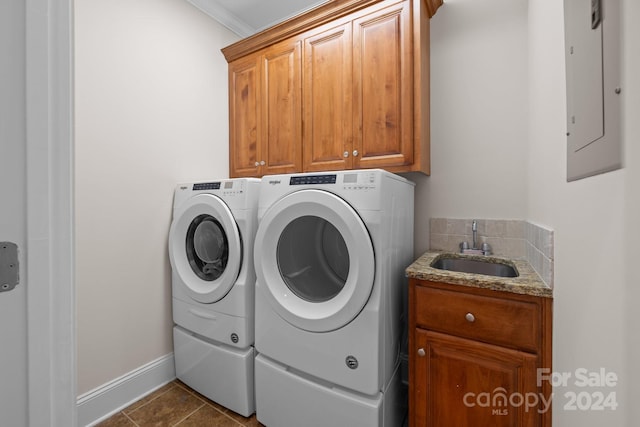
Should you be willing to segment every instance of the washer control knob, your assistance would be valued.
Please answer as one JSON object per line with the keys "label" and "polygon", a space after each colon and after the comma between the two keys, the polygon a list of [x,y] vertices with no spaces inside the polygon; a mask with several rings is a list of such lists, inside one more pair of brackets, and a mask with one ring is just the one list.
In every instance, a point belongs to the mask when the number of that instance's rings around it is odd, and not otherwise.
{"label": "washer control knob", "polygon": [[353,356],[351,355],[349,355],[345,360],[347,367],[354,370],[358,368],[359,363],[357,359]]}

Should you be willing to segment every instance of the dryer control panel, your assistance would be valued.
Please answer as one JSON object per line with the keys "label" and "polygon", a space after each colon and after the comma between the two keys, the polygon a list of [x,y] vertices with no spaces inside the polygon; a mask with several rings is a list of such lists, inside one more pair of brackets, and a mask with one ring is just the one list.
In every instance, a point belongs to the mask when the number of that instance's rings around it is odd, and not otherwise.
{"label": "dryer control panel", "polygon": [[376,188],[376,174],[371,172],[360,172],[358,173],[345,173],[343,176],[343,185],[345,190],[368,190]]}
{"label": "dryer control panel", "polygon": [[336,174],[329,174],[327,175],[313,175],[295,176],[291,176],[289,184],[292,185],[308,185],[331,184],[335,184],[337,176]]}

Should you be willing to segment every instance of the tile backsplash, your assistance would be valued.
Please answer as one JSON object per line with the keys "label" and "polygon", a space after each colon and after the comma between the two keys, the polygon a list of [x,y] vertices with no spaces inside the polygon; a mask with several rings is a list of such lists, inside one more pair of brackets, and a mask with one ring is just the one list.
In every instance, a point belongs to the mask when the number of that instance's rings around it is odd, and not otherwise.
{"label": "tile backsplash", "polygon": [[[546,284],[553,288],[553,263],[554,259],[553,250],[554,243],[553,230],[533,223],[522,220],[477,219],[477,245],[484,243],[490,244],[494,255],[527,260]],[[430,249],[459,252],[460,248],[460,243],[466,241],[472,247],[472,233],[471,229],[472,219],[430,218]]]}

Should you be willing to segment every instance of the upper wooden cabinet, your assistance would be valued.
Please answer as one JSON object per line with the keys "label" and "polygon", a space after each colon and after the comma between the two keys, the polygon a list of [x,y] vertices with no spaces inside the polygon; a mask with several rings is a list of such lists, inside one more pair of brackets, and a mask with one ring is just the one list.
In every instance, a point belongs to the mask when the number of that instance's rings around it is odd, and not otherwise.
{"label": "upper wooden cabinet", "polygon": [[304,36],[304,89],[303,114],[304,122],[303,139],[304,171],[340,170],[352,168],[353,134],[353,109],[352,34],[350,22],[337,25],[334,24],[322,27]]}
{"label": "upper wooden cabinet", "polygon": [[[422,147],[417,138],[414,145],[413,112],[414,95],[413,97],[412,40],[410,34],[411,23],[410,2],[403,2],[374,10],[353,21],[354,117],[354,140],[353,163],[355,168],[374,168],[379,167],[399,171],[413,170],[415,156],[420,157],[423,150],[428,152],[429,146]],[[429,132],[427,128],[422,132],[427,140]],[[420,103],[421,99],[415,98],[416,105]]]}
{"label": "upper wooden cabinet", "polygon": [[393,172],[420,171],[429,174],[429,18],[442,0],[335,0],[223,49],[229,68],[230,134],[230,176],[261,176],[265,174],[365,168],[383,168]]}
{"label": "upper wooden cabinet", "polygon": [[261,176],[265,174],[299,172],[302,166],[301,145],[301,82],[300,43],[296,41],[284,41],[237,60],[229,64],[230,134],[230,169],[232,177],[247,176]]}

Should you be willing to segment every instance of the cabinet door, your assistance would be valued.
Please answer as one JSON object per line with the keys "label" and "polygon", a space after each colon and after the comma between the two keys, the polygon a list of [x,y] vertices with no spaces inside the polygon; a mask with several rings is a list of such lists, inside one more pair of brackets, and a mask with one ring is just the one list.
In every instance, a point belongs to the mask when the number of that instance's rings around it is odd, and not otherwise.
{"label": "cabinet door", "polygon": [[359,153],[354,159],[354,168],[367,168],[409,165],[413,163],[413,89],[411,25],[410,2],[401,2],[370,13],[355,20],[353,24],[354,70],[354,148]]}
{"label": "cabinet door", "polygon": [[410,416],[414,426],[445,427],[457,426],[528,427],[538,426],[540,422],[539,406],[528,407],[526,403],[540,397],[536,381],[537,356],[531,354],[416,328],[416,338],[412,356],[414,363],[410,408]]}
{"label": "cabinet door", "polygon": [[301,73],[301,42],[297,40],[288,40],[265,49],[263,57],[263,78],[262,109],[264,129],[262,156],[259,160],[263,167],[262,174],[302,172]]}
{"label": "cabinet door", "polygon": [[346,23],[329,29],[323,28],[304,39],[304,154],[304,171],[334,170],[351,169],[352,163],[352,66],[351,23]]}
{"label": "cabinet door", "polygon": [[230,162],[230,177],[251,176],[259,176],[259,160],[261,156],[261,106],[260,102],[261,90],[260,55],[256,54],[235,61],[229,64],[229,78],[230,146],[229,150]]}

